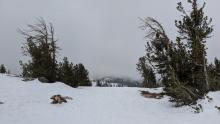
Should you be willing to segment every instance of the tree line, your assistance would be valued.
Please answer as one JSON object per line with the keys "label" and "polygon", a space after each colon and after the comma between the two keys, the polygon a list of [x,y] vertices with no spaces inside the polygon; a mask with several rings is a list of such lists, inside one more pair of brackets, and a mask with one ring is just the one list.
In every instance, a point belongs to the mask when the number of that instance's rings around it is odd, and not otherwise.
{"label": "tree line", "polygon": [[[202,98],[210,91],[220,90],[220,61],[216,58],[213,65],[207,62],[207,52],[206,54],[207,47],[206,42],[212,35],[213,30],[212,19],[205,15],[204,11],[205,3],[200,5],[197,0],[188,0],[188,2],[191,6],[191,10],[186,10],[181,2],[178,3],[176,8],[181,14],[182,20],[175,20],[175,25],[178,30],[176,38],[174,41],[169,38],[165,30],[159,21],[151,17],[140,19],[144,24],[139,27],[146,32],[145,38],[148,40],[145,46],[146,54],[138,60],[137,68],[143,78],[143,86],[150,87],[157,87],[159,84],[165,86],[164,90],[167,95],[171,96],[171,101],[176,102],[177,107],[178,106],[195,104],[197,100]],[[159,76],[159,80],[156,80],[156,74],[158,78]]]}

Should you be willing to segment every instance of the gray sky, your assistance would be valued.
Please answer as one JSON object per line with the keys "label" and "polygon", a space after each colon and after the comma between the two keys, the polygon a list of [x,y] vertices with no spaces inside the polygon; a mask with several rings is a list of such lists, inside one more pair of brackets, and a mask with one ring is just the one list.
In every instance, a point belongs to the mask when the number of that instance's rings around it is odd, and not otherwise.
{"label": "gray sky", "polygon": [[[58,45],[63,49],[60,52],[61,59],[66,56],[75,63],[82,62],[89,70],[91,77],[104,76],[108,75],[115,76],[123,76],[137,79],[139,76],[136,70],[136,64],[139,57],[145,54],[144,47],[145,43],[144,34],[138,27],[141,23],[138,17],[154,17],[162,23],[170,37],[174,39],[176,30],[174,26],[174,19],[179,18],[179,14],[176,10],[176,3],[182,0],[0,0],[0,63],[4,63],[12,72],[17,73],[20,68],[18,61],[25,59],[22,55],[21,51],[21,47],[25,40],[23,36],[16,31],[17,28],[26,28],[26,24],[32,24],[36,22],[36,18],[43,17],[47,22],[51,22],[55,25],[56,35],[59,40]],[[208,55],[209,61],[212,61],[215,56],[220,57],[218,54],[219,49],[220,29],[220,17],[218,13],[219,0],[209,0],[206,7],[207,16],[208,15],[213,18],[214,30],[213,37],[208,40]]]}

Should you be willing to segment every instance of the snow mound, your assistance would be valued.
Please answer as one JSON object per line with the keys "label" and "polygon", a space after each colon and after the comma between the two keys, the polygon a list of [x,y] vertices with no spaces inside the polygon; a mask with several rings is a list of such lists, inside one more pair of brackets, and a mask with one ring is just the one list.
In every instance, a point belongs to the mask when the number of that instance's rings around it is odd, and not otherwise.
{"label": "snow mound", "polygon": [[[1,124],[69,124],[73,123],[78,124],[162,124],[160,123],[167,124],[219,124],[220,120],[220,112],[214,106],[220,106],[220,92],[212,92],[207,94],[214,99],[211,103],[206,99],[198,102],[203,105],[203,112],[198,114],[194,114],[192,109],[189,107],[174,108],[172,103],[168,102],[169,98],[165,97],[159,100],[155,99],[148,99],[141,96],[139,91],[144,90],[152,92],[161,92],[163,89],[150,89],[134,88],[122,87],[118,88],[110,87],[105,88],[95,87],[86,87],[72,88],[64,84],[59,82],[51,84],[40,83],[38,80],[27,82],[23,82],[19,77],[11,77],[4,75],[0,75],[0,102],[4,102],[0,106],[0,118]],[[64,96],[68,96],[74,98],[65,104],[54,105],[50,104],[50,97],[56,94],[60,94]]]}

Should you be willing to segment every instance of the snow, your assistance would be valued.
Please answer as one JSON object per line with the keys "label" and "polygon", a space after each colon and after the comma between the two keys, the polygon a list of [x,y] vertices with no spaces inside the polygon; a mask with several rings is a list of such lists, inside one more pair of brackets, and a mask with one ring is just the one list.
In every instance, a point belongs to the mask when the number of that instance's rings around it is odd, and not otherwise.
{"label": "snow", "polygon": [[[140,90],[148,90],[152,92],[161,92],[162,88],[156,89],[128,88],[129,87],[86,87],[72,88],[62,83],[47,84],[41,83],[37,80],[27,82],[23,82],[19,77],[11,77],[4,75],[0,75],[0,102],[4,102],[4,104],[0,104],[0,123],[3,124],[69,124],[73,123],[78,124],[162,124],[160,123],[167,124],[219,124],[220,120],[220,112],[214,106],[220,106],[220,92],[214,92],[207,94],[214,99],[211,103],[206,99],[198,102],[203,105],[203,112],[196,114],[192,112],[193,108],[187,107],[175,108],[172,103],[168,102],[169,98],[168,97],[158,100],[145,98],[140,95]],[[68,100],[68,103],[56,105],[50,104],[50,97],[56,94],[60,94],[64,96],[69,96],[73,98],[73,100]]]}

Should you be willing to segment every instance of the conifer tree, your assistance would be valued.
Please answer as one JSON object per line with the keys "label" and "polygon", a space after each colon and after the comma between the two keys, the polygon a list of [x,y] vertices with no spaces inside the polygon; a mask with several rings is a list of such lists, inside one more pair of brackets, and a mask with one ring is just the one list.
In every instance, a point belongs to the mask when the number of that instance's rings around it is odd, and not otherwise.
{"label": "conifer tree", "polygon": [[156,20],[154,18],[148,17],[149,18],[142,19],[140,20],[144,23],[143,24],[141,27],[142,30],[146,31],[146,36],[145,36],[147,40],[146,49],[147,54],[146,52],[145,58],[148,64],[148,66],[152,66],[150,67],[156,70],[154,71],[159,74],[162,82],[165,85],[169,85],[168,83],[170,82],[177,83],[179,82],[177,78],[176,79],[176,74],[174,69],[172,65],[173,52],[174,46],[173,42],[169,39],[162,25]]}
{"label": "conifer tree", "polygon": [[0,73],[6,73],[6,68],[3,63],[2,65],[1,63],[0,69]]}
{"label": "conifer tree", "polygon": [[76,79],[75,76],[74,64],[71,62],[69,62],[67,57],[64,57],[63,62],[62,61],[59,65],[58,77],[58,80],[72,87],[78,87],[79,83]]}
{"label": "conifer tree", "polygon": [[176,27],[180,30],[178,31],[180,35],[178,38],[182,41],[186,41],[189,48],[191,62],[192,64],[192,85],[194,85],[199,91],[201,95],[202,95],[207,92],[209,88],[208,79],[206,56],[206,50],[207,48],[205,43],[206,43],[207,38],[209,38],[213,30],[213,26],[211,25],[212,19],[208,18],[204,13],[205,2],[200,8],[197,1],[198,0],[188,0],[188,3],[190,3],[192,7],[192,9],[190,13],[186,13],[188,12],[183,7],[181,2],[178,3],[177,10],[182,13],[183,18],[179,21],[175,21]]}
{"label": "conifer tree", "polygon": [[78,63],[80,64],[77,64],[74,66],[75,74],[76,81],[78,82],[80,86],[91,86],[92,85],[90,80],[89,79],[89,73],[87,69],[85,69],[84,65],[82,63]]}
{"label": "conifer tree", "polygon": [[160,75],[162,82],[165,87],[166,94],[172,97],[171,101],[177,102],[177,106],[195,104],[197,100],[203,97],[208,92],[209,88],[209,81],[206,58],[206,41],[210,36],[213,30],[213,26],[211,24],[212,20],[205,16],[203,10],[205,6],[205,2],[202,7],[199,7],[197,0],[187,0],[192,6],[192,10],[188,13],[182,5],[182,2],[178,3],[177,10],[181,12],[183,17],[181,21],[175,21],[175,24],[178,29],[179,36],[176,38],[176,42],[172,42],[167,36],[165,31],[161,24],[156,20],[152,18],[140,19],[145,23],[140,27],[146,31],[146,37],[148,41],[146,47],[146,53],[145,57],[150,66],[154,68],[156,73]]}
{"label": "conifer tree", "polygon": [[28,25],[28,29],[27,31],[23,30],[20,30],[20,33],[24,35],[27,40],[23,47],[22,46],[23,53],[26,57],[27,56],[31,57],[31,60],[26,63],[25,64],[20,61],[23,71],[23,76],[27,77],[28,76],[33,78],[44,77],[46,78],[51,82],[57,81],[56,80],[57,67],[56,54],[59,49],[57,45],[56,44],[57,40],[55,40],[54,36],[55,34],[53,25],[50,23],[48,26],[47,23],[42,19],[44,18],[40,18],[37,23],[32,25]]}
{"label": "conifer tree", "polygon": [[214,60],[214,64],[212,64],[212,63],[208,65],[207,69],[209,78],[210,90],[212,91],[216,91],[220,90],[220,59],[219,61],[216,57]]}
{"label": "conifer tree", "polygon": [[73,87],[84,86],[91,86],[91,82],[90,82],[88,74],[90,73],[85,69],[84,65],[80,63],[75,65],[71,62],[70,63],[67,57],[64,57],[63,62],[60,62],[58,72],[58,80],[65,83],[66,84]]}
{"label": "conifer tree", "polygon": [[145,87],[152,88],[157,87],[156,79],[155,74],[152,68],[148,65],[147,65],[145,57],[141,57],[140,59],[139,57],[139,61],[137,65],[137,69],[140,73],[143,79],[142,86]]}

